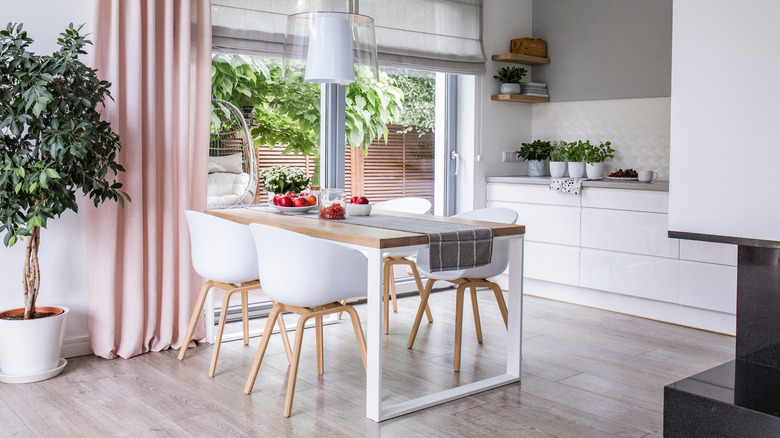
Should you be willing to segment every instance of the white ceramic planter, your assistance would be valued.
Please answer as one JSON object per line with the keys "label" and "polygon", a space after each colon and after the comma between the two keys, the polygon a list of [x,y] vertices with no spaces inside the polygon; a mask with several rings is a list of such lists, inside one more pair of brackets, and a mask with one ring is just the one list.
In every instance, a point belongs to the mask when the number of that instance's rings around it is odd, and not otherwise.
{"label": "white ceramic planter", "polygon": [[43,380],[53,377],[60,373],[67,362],[60,357],[69,311],[68,307],[58,306],[64,311],[58,315],[30,320],[10,320],[0,319],[0,381],[8,383],[25,383]]}
{"label": "white ceramic planter", "polygon": [[603,161],[599,163],[586,163],[586,173],[588,179],[600,179],[604,177],[604,171],[605,165]]}
{"label": "white ceramic planter", "polygon": [[545,160],[528,160],[528,176],[533,177],[538,177],[545,176]]}
{"label": "white ceramic planter", "polygon": [[585,164],[584,160],[579,162],[568,162],[568,170],[570,178],[584,178],[586,173],[585,168]]}
{"label": "white ceramic planter", "polygon": [[566,161],[549,161],[550,172],[550,176],[554,178],[560,178],[565,176],[566,170]]}
{"label": "white ceramic planter", "polygon": [[521,90],[520,85],[516,83],[502,83],[500,86],[500,94],[519,94]]}

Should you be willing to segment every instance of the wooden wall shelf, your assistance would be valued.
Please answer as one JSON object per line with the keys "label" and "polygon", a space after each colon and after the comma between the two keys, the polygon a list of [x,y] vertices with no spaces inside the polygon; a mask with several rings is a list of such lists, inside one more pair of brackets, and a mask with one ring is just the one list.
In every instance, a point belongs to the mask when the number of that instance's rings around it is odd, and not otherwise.
{"label": "wooden wall shelf", "polygon": [[549,97],[545,97],[531,96],[515,94],[500,94],[496,95],[491,95],[491,100],[500,101],[512,102],[531,103],[546,103],[550,102]]}
{"label": "wooden wall shelf", "polygon": [[527,65],[537,65],[550,64],[550,59],[545,57],[540,57],[524,55],[512,53],[505,53],[503,54],[492,55],[492,60],[497,61],[513,63]]}

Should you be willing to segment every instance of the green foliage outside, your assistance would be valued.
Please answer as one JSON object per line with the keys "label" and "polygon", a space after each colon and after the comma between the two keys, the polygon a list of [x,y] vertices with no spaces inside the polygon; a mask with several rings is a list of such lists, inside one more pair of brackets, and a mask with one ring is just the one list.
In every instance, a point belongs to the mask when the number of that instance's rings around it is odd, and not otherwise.
{"label": "green foliage outside", "polygon": [[[251,105],[257,109],[256,126],[251,130],[257,146],[267,145],[272,148],[278,145],[285,147],[284,153],[316,155],[320,139],[320,84],[304,82],[300,77],[281,82],[281,60],[238,55],[218,55],[214,56],[212,62],[212,97],[228,101],[239,107]],[[368,145],[375,139],[387,139],[387,124],[401,124],[424,134],[433,128],[433,114],[435,78],[433,74],[407,78],[400,73],[382,74],[380,82],[369,82],[369,76],[358,69],[355,82],[346,85],[346,112],[345,119],[346,141],[353,148],[360,147],[367,151]],[[409,94],[405,102],[405,92]],[[213,113],[212,122],[216,119]]]}

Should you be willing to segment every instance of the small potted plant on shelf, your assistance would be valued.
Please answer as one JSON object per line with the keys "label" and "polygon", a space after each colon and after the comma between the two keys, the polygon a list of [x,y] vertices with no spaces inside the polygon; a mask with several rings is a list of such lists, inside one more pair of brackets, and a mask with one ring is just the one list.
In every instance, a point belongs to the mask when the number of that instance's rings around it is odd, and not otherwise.
{"label": "small potted plant on shelf", "polygon": [[274,194],[283,194],[287,192],[299,193],[308,187],[310,183],[310,179],[303,169],[285,166],[276,166],[264,169],[259,173],[263,180],[264,189],[269,193],[269,199],[273,198]]}
{"label": "small potted plant on shelf", "polygon": [[84,46],[92,43],[79,34],[81,27],[74,28],[72,23],[58,41],[60,49],[51,55],[38,55],[28,50],[33,41],[19,24],[10,24],[0,32],[0,169],[0,233],[4,233],[4,244],[9,247],[24,239],[26,247],[23,275],[24,308],[0,312],[0,382],[27,383],[54,377],[61,372],[67,362],[60,357],[65,327],[69,310],[63,306],[36,306],[41,280],[38,253],[41,231],[53,219],[68,211],[78,212],[77,192],[81,192],[92,200],[96,207],[106,200],[118,201],[123,207],[129,196],[121,190],[122,184],[114,180],[124,169],[116,160],[121,147],[119,137],[100,116],[105,100],[111,98],[109,91],[111,84],[98,78],[95,70],[80,61],[77,56],[86,54]]}
{"label": "small potted plant on shelf", "polygon": [[605,160],[609,158],[614,158],[614,149],[611,148],[611,143],[608,141],[602,142],[598,145],[591,145],[589,141],[585,143],[585,153],[586,171],[588,179],[601,179],[604,175]]}
{"label": "small potted plant on shelf", "polygon": [[521,149],[515,152],[519,158],[528,161],[528,176],[537,177],[545,175],[545,169],[544,168],[545,160],[548,159],[553,148],[549,141],[536,140],[530,143],[522,143]]}
{"label": "small potted plant on shelf", "polygon": [[504,67],[499,69],[494,77],[500,84],[500,94],[520,94],[520,86],[519,84],[523,77],[527,74],[527,70],[523,68],[512,66],[508,67]]}
{"label": "small potted plant on shelf", "polygon": [[560,178],[564,176],[566,171],[566,155],[565,155],[567,143],[563,141],[555,141],[551,142],[552,148],[549,159],[550,175],[554,178]]}
{"label": "small potted plant on shelf", "polygon": [[567,143],[564,154],[568,163],[567,167],[570,178],[583,178],[585,175],[585,164],[584,160],[585,152],[585,145],[586,144],[579,140],[576,142]]}

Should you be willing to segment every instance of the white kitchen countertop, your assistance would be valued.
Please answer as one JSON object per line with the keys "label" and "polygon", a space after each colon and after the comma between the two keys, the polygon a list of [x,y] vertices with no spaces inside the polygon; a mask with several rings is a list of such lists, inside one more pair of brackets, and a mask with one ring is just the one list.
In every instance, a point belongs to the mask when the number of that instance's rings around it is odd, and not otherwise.
{"label": "white kitchen countertop", "polygon": [[[660,191],[668,191],[669,185],[668,181],[657,180],[650,183],[644,183],[636,181],[611,180],[607,179],[597,180],[590,180],[584,179],[582,185],[585,188],[590,187],[624,189]],[[488,183],[504,183],[521,184],[544,185],[549,185],[552,179],[551,177],[506,176],[494,176],[485,178]]]}

